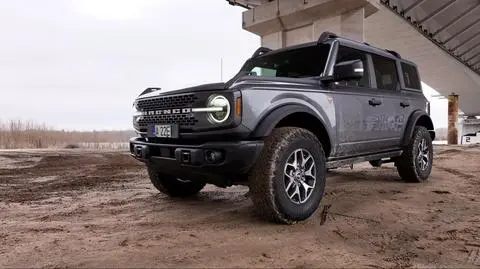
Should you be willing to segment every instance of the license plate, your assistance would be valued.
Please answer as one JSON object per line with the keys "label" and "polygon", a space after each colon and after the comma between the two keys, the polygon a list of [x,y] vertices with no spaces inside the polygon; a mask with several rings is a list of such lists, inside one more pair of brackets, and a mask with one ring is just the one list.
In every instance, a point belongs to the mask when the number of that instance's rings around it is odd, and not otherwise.
{"label": "license plate", "polygon": [[178,127],[175,125],[155,125],[153,129],[153,135],[154,137],[165,138],[177,138],[178,136]]}

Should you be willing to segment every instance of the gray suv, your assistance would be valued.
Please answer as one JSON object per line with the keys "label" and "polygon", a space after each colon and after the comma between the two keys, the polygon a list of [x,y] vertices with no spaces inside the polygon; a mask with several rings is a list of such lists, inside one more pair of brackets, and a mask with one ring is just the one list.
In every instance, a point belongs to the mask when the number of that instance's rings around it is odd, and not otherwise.
{"label": "gray suv", "polygon": [[157,88],[147,88],[133,103],[133,124],[139,136],[130,140],[131,155],[146,164],[151,182],[161,192],[174,197],[188,197],[196,194],[208,183],[221,187],[244,185],[249,187],[252,200],[260,215],[270,220],[289,224],[309,218],[316,210],[323,196],[327,169],[368,161],[374,166],[393,161],[402,180],[410,182],[424,182],[432,171],[434,127],[428,112],[428,103],[422,92],[419,74],[415,64],[404,59],[396,52],[377,48],[326,32],[315,42],[274,50],[261,47],[246,62],[236,76],[226,83],[207,84],[180,90],[165,92]]}

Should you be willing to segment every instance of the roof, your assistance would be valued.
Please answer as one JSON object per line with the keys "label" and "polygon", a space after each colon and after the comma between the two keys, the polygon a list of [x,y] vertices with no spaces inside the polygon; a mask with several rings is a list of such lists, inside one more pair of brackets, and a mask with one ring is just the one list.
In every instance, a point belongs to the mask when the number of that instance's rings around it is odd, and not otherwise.
{"label": "roof", "polygon": [[319,41],[303,43],[289,46],[273,50],[266,48],[260,48],[262,54],[255,52],[254,57],[264,55],[275,54],[281,52],[293,50],[307,47],[316,46],[319,44],[330,44],[334,40],[338,40],[340,45],[348,46],[352,48],[381,56],[392,59],[397,59],[403,62],[409,63],[415,65],[413,62],[403,59],[400,56],[397,52],[379,48],[372,46],[367,43],[360,42],[343,37],[337,35],[336,37],[334,33],[326,32],[324,33],[332,34],[323,40],[321,40],[323,35],[319,38]]}
{"label": "roof", "polygon": [[339,38],[335,38],[340,42],[341,45],[345,45],[352,48],[379,55],[387,58],[396,59],[401,59],[400,55],[394,51],[390,51],[373,46],[369,45],[368,43],[364,43],[342,37],[337,37]]}

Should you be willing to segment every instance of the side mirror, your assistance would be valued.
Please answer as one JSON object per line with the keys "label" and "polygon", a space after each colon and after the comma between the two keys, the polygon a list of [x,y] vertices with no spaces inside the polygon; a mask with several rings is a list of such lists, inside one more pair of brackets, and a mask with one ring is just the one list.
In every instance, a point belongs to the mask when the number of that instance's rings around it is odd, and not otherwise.
{"label": "side mirror", "polygon": [[360,80],[364,75],[364,71],[363,62],[360,60],[353,60],[351,61],[345,61],[339,63],[334,66],[334,73],[333,77],[326,77],[321,79],[322,81],[329,82],[345,81],[352,80]]}
{"label": "side mirror", "polygon": [[364,75],[364,71],[363,62],[360,60],[351,60],[353,61],[349,61],[341,62],[335,65],[334,70],[334,81],[356,80],[360,80]]}

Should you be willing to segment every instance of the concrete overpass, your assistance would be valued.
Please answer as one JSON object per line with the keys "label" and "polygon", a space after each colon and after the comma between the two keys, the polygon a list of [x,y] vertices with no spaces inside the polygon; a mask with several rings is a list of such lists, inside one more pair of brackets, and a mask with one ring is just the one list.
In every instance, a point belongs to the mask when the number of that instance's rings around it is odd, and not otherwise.
{"label": "concrete overpass", "polygon": [[[474,116],[480,116],[480,0],[280,0],[227,0],[230,4],[244,7],[242,27],[246,30],[261,36],[262,45],[273,49],[316,40],[321,32],[328,30],[356,40],[368,42],[375,46],[396,50],[402,57],[413,61],[418,64],[423,81],[446,97],[454,93],[460,96],[460,109],[463,114],[473,120]],[[453,110],[448,129],[454,129],[458,114]],[[480,125],[473,124],[466,128],[480,129]]]}

